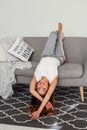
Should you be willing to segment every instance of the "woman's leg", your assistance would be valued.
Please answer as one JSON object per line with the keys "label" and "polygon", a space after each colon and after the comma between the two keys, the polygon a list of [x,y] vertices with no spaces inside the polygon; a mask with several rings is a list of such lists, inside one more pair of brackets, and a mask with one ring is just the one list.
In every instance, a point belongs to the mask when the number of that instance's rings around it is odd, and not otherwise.
{"label": "woman's leg", "polygon": [[51,32],[47,41],[44,49],[42,53],[41,57],[47,56],[51,56],[54,55],[55,48],[56,42],[57,37],[56,32]]}
{"label": "woman's leg", "polygon": [[55,48],[54,55],[57,57],[62,57],[63,56],[62,47],[61,49],[62,43],[60,42],[63,42],[59,39],[61,39],[60,36],[61,38],[61,33],[58,32],[57,35],[57,40]]}

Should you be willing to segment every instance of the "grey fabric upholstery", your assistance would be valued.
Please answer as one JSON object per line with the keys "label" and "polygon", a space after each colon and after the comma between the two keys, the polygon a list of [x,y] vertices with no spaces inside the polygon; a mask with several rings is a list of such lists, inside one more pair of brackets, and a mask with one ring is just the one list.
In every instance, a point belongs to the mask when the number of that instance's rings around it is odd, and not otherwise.
{"label": "grey fabric upholstery", "polygon": [[72,79],[81,77],[83,74],[83,66],[81,64],[77,63],[65,63],[65,64],[59,67],[59,78],[62,79]]}
{"label": "grey fabric upholstery", "polygon": [[[82,86],[80,85],[85,86],[87,85],[87,38],[81,37],[65,37],[63,43],[64,41],[64,47],[66,59],[66,61],[63,65],[59,67],[59,80],[58,85],[61,86]],[[29,70],[17,70],[15,71],[17,82],[18,83],[22,83],[29,84],[31,80],[34,73],[34,71],[39,61],[40,61],[41,55],[45,45],[48,38],[46,37],[24,37],[24,40],[30,44],[35,50],[35,51],[31,57],[30,56],[30,60],[32,64],[32,68]]]}
{"label": "grey fabric upholstery", "polygon": [[26,76],[33,77],[34,72],[36,67],[38,64],[38,62],[31,61],[32,67],[30,69],[24,70],[16,69],[15,74],[17,76]]}
{"label": "grey fabric upholstery", "polygon": [[42,52],[44,48],[45,44],[47,40],[47,37],[24,37],[24,41],[25,41],[31,45],[35,50],[35,51],[31,57],[30,56],[30,61],[39,61],[41,57]]}

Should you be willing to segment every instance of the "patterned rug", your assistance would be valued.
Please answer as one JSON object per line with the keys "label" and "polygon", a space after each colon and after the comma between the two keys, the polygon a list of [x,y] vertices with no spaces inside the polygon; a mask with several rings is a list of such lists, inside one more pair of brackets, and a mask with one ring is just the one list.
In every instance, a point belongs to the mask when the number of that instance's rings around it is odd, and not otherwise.
{"label": "patterned rug", "polygon": [[0,123],[5,124],[17,125],[31,127],[41,128],[45,128],[61,130],[87,130],[87,90],[86,86],[84,90],[85,96],[85,102],[83,103],[81,102],[79,93],[79,89],[74,87],[70,87],[66,88],[62,87],[63,88],[57,87],[54,94],[56,101],[55,109],[56,113],[57,114],[49,116],[41,117],[38,119],[34,121],[30,121],[30,119],[28,115],[27,111],[29,108],[29,102],[31,98],[31,96],[29,92],[28,91],[28,85],[23,85],[19,84],[21,85],[14,85],[13,87],[14,91],[14,95],[6,100],[2,100],[4,99],[0,98]]}

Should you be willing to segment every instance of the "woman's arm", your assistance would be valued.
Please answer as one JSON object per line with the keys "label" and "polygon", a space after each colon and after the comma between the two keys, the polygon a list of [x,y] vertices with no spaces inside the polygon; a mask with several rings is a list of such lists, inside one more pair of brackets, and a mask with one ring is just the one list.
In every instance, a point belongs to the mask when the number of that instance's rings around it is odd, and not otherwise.
{"label": "woman's arm", "polygon": [[42,102],[38,110],[32,113],[31,116],[31,120],[33,120],[37,119],[40,115],[40,114],[45,106],[49,100],[55,89],[57,85],[58,78],[56,77],[52,82],[47,93]]}
{"label": "woman's arm", "polygon": [[35,89],[37,84],[37,82],[35,76],[33,76],[33,77],[30,84],[30,88],[29,89],[31,94],[42,102],[43,100],[43,98],[39,95]]}

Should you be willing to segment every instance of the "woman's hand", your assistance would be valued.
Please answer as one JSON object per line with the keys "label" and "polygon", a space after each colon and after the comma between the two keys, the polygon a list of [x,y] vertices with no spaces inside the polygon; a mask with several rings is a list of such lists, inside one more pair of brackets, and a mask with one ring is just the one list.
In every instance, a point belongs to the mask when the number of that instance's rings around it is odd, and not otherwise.
{"label": "woman's hand", "polygon": [[59,59],[62,61],[60,62],[64,63],[65,60],[66,62],[66,59],[65,55]]}
{"label": "woman's hand", "polygon": [[31,119],[31,120],[35,120],[39,118],[40,114],[38,110],[34,112],[30,115]]}
{"label": "woman's hand", "polygon": [[49,102],[48,102],[45,107],[46,107],[46,110],[49,111],[50,109],[54,111],[54,109],[53,105]]}

